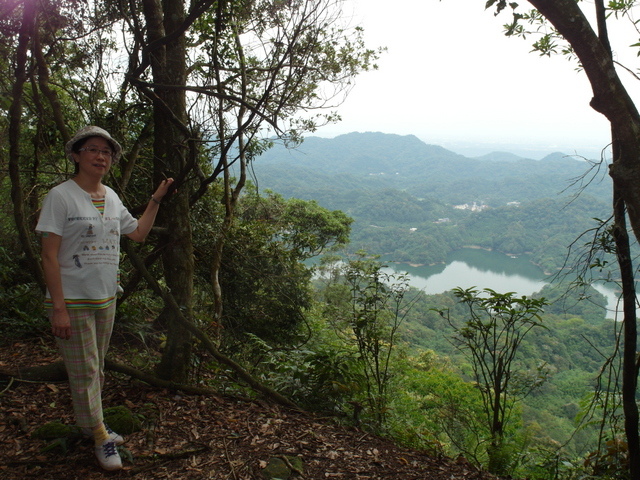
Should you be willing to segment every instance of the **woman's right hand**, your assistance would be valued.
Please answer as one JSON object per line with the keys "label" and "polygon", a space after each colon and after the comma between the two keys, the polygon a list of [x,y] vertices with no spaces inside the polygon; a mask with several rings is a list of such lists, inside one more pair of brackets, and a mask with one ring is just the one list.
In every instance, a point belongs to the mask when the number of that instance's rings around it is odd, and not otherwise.
{"label": "woman's right hand", "polygon": [[65,307],[60,309],[54,309],[51,317],[51,321],[52,331],[53,335],[61,339],[66,340],[70,339],[71,335],[71,324],[69,316]]}
{"label": "woman's right hand", "polygon": [[53,309],[49,316],[53,335],[61,339],[68,340],[71,336],[71,323],[65,302],[58,258],[62,237],[51,232],[42,232],[42,249],[41,253],[45,280],[51,299],[53,305]]}

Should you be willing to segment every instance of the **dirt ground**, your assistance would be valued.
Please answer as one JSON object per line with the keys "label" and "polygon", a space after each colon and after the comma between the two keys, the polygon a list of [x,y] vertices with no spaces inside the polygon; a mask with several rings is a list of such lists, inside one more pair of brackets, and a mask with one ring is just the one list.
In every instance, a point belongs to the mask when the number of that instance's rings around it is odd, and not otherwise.
{"label": "dirt ground", "polygon": [[[246,401],[220,396],[192,396],[153,387],[120,374],[109,373],[106,380],[104,407],[123,405],[145,418],[143,430],[128,436],[120,450],[125,469],[115,472],[104,472],[96,463],[91,442],[77,439],[47,450],[51,442],[32,438],[31,433],[40,426],[53,420],[73,425],[71,403],[67,383],[35,383],[6,379],[0,382],[0,477],[5,480],[39,479],[44,480],[87,480],[107,478],[133,478],[137,480],[178,479],[265,480],[265,467],[271,462],[284,462],[293,479],[363,479],[406,480],[418,479],[441,480],[490,480],[496,477],[478,471],[462,459],[434,458],[426,454],[399,447],[386,440],[356,429],[339,426],[331,419],[288,410],[262,402]],[[52,345],[39,339],[32,341],[20,341],[0,348],[0,370],[46,364],[58,359]],[[298,457],[303,462],[301,467],[290,459]]]}

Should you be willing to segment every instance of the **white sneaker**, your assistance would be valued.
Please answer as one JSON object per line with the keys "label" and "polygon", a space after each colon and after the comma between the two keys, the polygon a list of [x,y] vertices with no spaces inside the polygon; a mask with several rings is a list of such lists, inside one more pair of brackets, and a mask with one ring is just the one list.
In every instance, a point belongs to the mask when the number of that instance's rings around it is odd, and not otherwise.
{"label": "white sneaker", "polygon": [[95,447],[95,451],[98,462],[103,469],[111,471],[122,469],[123,465],[114,441],[108,440],[101,445]]}
{"label": "white sneaker", "polygon": [[[124,438],[120,435],[112,430],[106,423],[105,428],[109,436],[108,441],[113,441],[117,446],[124,444],[125,442]],[[82,427],[82,433],[85,438],[93,439],[94,438],[92,429],[88,427]]]}

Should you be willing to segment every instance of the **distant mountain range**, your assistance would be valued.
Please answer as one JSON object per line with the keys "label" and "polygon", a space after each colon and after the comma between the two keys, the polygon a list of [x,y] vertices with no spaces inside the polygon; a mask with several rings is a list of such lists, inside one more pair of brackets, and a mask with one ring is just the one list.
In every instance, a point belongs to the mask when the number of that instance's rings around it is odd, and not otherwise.
{"label": "distant mountain range", "polygon": [[588,162],[555,151],[541,160],[526,159],[507,152],[496,152],[476,158],[469,158],[436,145],[429,145],[412,135],[404,136],[380,133],[351,133],[333,138],[308,137],[299,147],[292,150],[278,144],[256,159],[254,166],[259,187],[272,189],[284,195],[307,199],[315,199],[326,196],[327,191],[392,189],[402,191],[419,198],[431,197],[445,203],[456,204],[476,201],[493,205],[503,205],[510,202],[525,202],[543,198],[554,198],[578,193],[580,186],[586,186],[587,194],[603,199],[611,196],[611,184],[605,168],[593,169]]}
{"label": "distant mountain range", "polygon": [[[518,162],[527,159],[527,157],[522,157],[512,153],[506,152],[499,151],[495,152],[491,152],[491,153],[476,157],[471,157],[471,158],[483,161],[506,162]],[[556,161],[562,159],[568,158],[566,154],[559,152],[554,152],[544,157],[544,158],[538,161]]]}

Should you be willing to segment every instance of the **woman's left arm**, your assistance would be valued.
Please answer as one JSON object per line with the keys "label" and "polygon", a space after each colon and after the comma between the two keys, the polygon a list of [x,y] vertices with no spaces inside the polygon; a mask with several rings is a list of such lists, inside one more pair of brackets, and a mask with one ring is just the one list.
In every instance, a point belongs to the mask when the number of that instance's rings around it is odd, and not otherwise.
{"label": "woman's left arm", "polygon": [[132,232],[126,235],[130,239],[137,242],[143,242],[149,233],[154,223],[161,202],[167,193],[173,181],[173,177],[168,179],[163,180],[151,198],[142,216],[138,220],[138,227]]}

